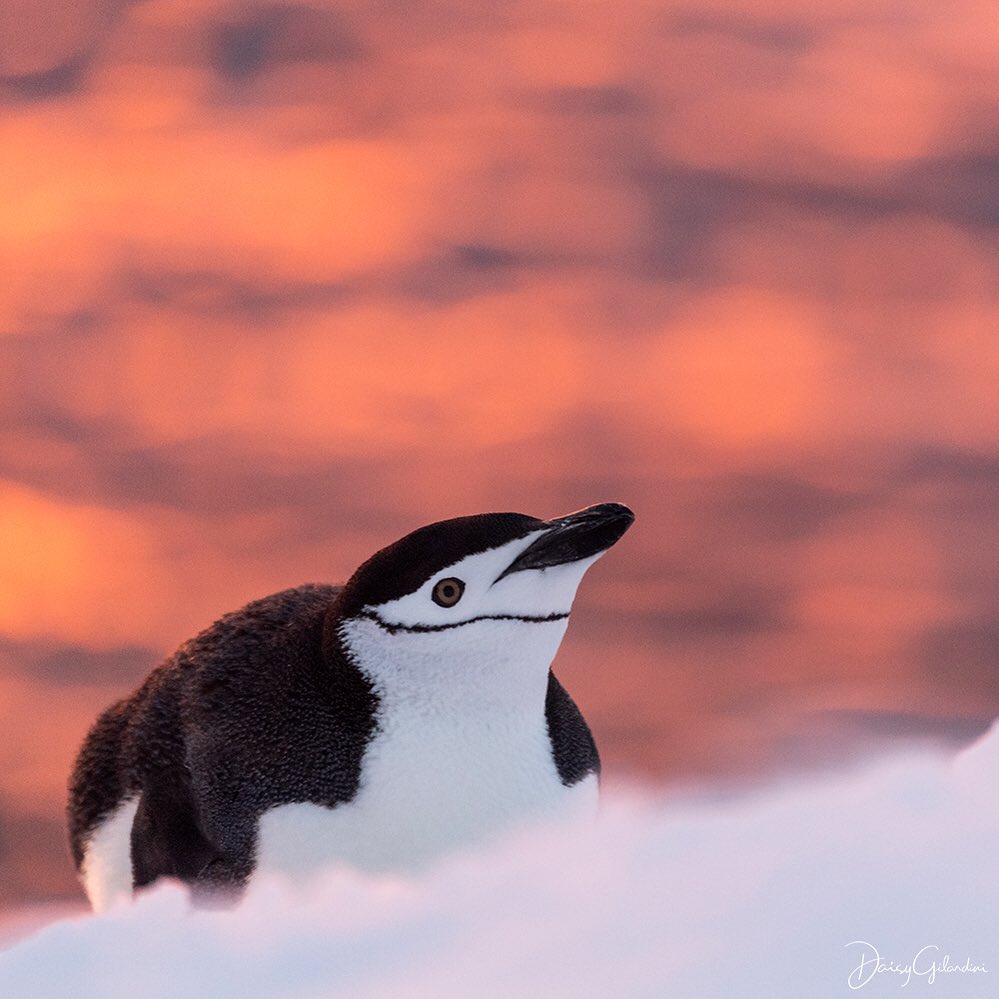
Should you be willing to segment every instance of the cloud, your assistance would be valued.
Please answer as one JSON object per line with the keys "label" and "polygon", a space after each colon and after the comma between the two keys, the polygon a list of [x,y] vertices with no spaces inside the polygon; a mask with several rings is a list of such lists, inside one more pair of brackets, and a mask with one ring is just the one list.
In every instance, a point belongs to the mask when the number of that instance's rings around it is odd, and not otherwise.
{"label": "cloud", "polygon": [[215,31],[212,66],[219,75],[235,80],[256,76],[276,62],[332,62],[360,60],[366,51],[346,17],[331,9],[320,9],[304,4],[270,4],[242,10],[239,15],[223,19]]}
{"label": "cloud", "polygon": [[[144,582],[151,574],[154,543],[136,518],[100,507],[59,503],[33,491],[4,482],[0,497],[0,528],[8,540],[0,583],[0,631],[20,637],[33,634],[41,617],[46,623],[44,630],[99,643],[105,630],[98,622],[109,607],[117,607],[117,613],[135,612],[143,618]],[[93,566],[109,557],[117,567],[97,578]]]}
{"label": "cloud", "polygon": [[115,649],[96,650],[83,647],[40,641],[16,642],[0,635],[0,654],[5,664],[5,672],[13,676],[30,677],[54,686],[137,684],[161,657],[156,650],[138,646],[125,646]]}
{"label": "cloud", "polygon": [[[942,5],[688,0],[664,4],[259,3],[14,0],[0,5],[0,141],[6,197],[0,237],[0,621],[4,710],[39,760],[17,764],[13,809],[36,778],[32,807],[56,815],[72,746],[103,702],[126,692],[140,649],[169,650],[230,608],[306,579],[339,581],[377,548],[423,522],[493,508],[551,515],[604,499],[628,501],[640,514],[634,531],[587,581],[559,668],[594,724],[611,771],[671,777],[751,775],[836,753],[835,735],[869,745],[855,727],[818,724],[816,712],[891,711],[955,726],[999,710],[988,667],[999,573],[991,546],[996,504],[996,148],[994,11],[972,0]],[[39,743],[54,713],[66,730],[55,756]]]}
{"label": "cloud", "polygon": [[58,98],[78,91],[97,43],[106,30],[118,5],[117,0],[82,0],[69,9],[56,0],[11,0],[5,5],[0,21],[0,96],[32,100]]}
{"label": "cloud", "polygon": [[[24,907],[49,903],[56,899],[79,906],[81,890],[68,862],[54,863],[53,858],[68,857],[68,846],[64,824],[60,818],[24,812],[15,806],[10,808],[0,799],[0,910],[23,917],[30,923],[38,919],[38,914],[26,912]],[[0,917],[0,948],[4,943],[8,923]]]}

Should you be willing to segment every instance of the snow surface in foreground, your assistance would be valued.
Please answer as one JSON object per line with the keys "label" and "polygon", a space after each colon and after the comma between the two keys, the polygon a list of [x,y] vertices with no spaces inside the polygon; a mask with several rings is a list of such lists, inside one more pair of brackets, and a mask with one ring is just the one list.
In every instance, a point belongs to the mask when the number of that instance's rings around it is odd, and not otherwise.
{"label": "snow surface in foreground", "polygon": [[[805,999],[851,996],[999,997],[999,728],[952,763],[927,754],[886,761],[866,771],[722,802],[611,799],[594,828],[547,827],[456,859],[416,881],[373,879],[336,869],[297,889],[277,879],[263,882],[234,913],[191,912],[182,889],[166,885],[105,916],[63,920],[0,955],[0,997],[296,997],[627,997]],[[913,965],[915,973],[875,972],[874,947],[885,965]]]}

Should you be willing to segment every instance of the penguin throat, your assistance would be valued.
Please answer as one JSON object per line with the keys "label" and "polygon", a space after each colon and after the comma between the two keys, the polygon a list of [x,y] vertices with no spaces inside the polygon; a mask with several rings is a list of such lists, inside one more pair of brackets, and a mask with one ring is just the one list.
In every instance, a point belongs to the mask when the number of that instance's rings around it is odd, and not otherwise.
{"label": "penguin throat", "polygon": [[355,617],[342,622],[339,629],[342,646],[358,670],[367,677],[384,704],[401,701],[431,705],[434,712],[448,712],[451,705],[476,712],[517,711],[543,712],[549,670],[567,626],[567,615],[559,615],[547,620],[522,620],[516,616],[490,617],[477,621],[475,627],[429,628],[390,628],[369,616]]}

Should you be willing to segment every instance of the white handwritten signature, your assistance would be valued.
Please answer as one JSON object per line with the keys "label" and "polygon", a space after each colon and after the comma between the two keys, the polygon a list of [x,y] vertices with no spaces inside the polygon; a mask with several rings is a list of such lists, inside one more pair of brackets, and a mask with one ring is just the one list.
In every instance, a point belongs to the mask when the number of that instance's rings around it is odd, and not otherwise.
{"label": "white handwritten signature", "polygon": [[928,984],[933,984],[938,974],[961,973],[967,974],[988,973],[987,967],[968,958],[961,964],[953,963],[949,954],[940,959],[936,957],[939,947],[931,944],[921,948],[908,963],[902,964],[882,958],[876,947],[865,941],[857,940],[844,946],[851,947],[858,946],[862,948],[860,963],[850,973],[847,981],[850,988],[854,990],[860,989],[879,974],[888,973],[900,976],[902,988],[910,983],[913,976],[925,978]]}

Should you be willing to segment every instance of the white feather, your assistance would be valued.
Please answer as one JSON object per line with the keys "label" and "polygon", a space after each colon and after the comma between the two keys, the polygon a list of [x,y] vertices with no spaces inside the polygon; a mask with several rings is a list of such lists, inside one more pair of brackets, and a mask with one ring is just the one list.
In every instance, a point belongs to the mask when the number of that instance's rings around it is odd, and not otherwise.
{"label": "white feather", "polygon": [[81,874],[85,891],[95,912],[107,911],[117,900],[130,898],[132,894],[133,872],[131,858],[131,831],[138,804],[138,796],[123,800],[116,809],[96,827],[89,837],[85,846]]}
{"label": "white feather", "polygon": [[566,628],[566,619],[544,622],[486,619],[445,631],[389,633],[372,619],[354,619],[342,625],[342,635],[359,666],[369,675],[380,698],[379,726],[363,757],[361,787],[354,801],[333,809],[302,803],[281,805],[260,819],[257,857],[259,869],[302,875],[322,865],[341,860],[368,870],[417,870],[456,848],[493,836],[525,818],[591,813],[596,807],[597,777],[591,776],[569,788],[561,783],[555,766],[544,711],[548,670]]}

